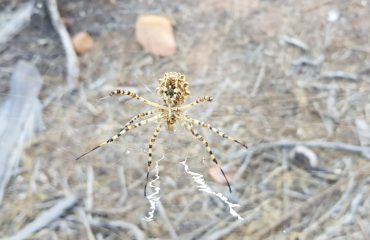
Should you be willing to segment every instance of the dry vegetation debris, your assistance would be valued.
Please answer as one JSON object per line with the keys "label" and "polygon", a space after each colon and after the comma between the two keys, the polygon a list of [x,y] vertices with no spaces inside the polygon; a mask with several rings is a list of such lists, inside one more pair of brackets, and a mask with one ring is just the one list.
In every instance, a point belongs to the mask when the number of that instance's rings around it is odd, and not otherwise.
{"label": "dry vegetation debris", "polygon": [[[169,1],[71,1],[63,0],[59,2],[59,14],[72,20],[73,25],[64,30],[58,29],[49,16],[42,1],[36,1],[29,25],[0,47],[0,85],[1,101],[10,97],[8,80],[18,59],[28,60],[37,66],[44,80],[40,97],[46,129],[32,138],[21,159],[22,163],[5,190],[5,197],[0,208],[0,236],[12,236],[31,224],[60,201],[71,196],[79,196],[75,206],[31,236],[35,239],[140,239],[151,238],[206,239],[240,239],[240,235],[254,239],[369,239],[370,199],[369,127],[370,121],[370,49],[368,35],[370,28],[369,1],[296,1],[290,0],[268,1],[192,1],[180,3]],[[208,157],[201,147],[179,128],[176,134],[165,133],[158,140],[154,154],[159,158],[165,156],[160,165],[161,200],[154,222],[146,223],[141,220],[150,206],[142,194],[145,174],[147,138],[152,132],[152,128],[144,128],[122,138],[121,142],[107,147],[92,155],[82,163],[72,161],[78,154],[104,139],[117,130],[131,116],[142,111],[142,106],[126,98],[106,99],[107,93],[118,86],[155,100],[156,81],[166,71],[178,71],[186,73],[190,81],[191,96],[212,95],[215,100],[212,104],[192,110],[192,114],[221,128],[250,145],[249,152],[221,140],[207,132],[203,132],[226,170],[233,175],[231,200],[240,204],[239,212],[245,219],[238,222],[228,214],[228,210],[221,202],[209,195],[198,191],[179,163],[187,158],[191,170],[205,174],[208,184],[217,191],[227,191],[226,187],[216,183],[207,175]],[[176,54],[172,57],[159,58],[146,53],[135,40],[135,20],[142,14],[166,15],[175,22]],[[95,42],[94,50],[78,57],[79,65],[73,64],[67,53],[72,45],[62,39],[66,32],[71,36],[82,31],[90,32]],[[10,15],[25,1],[2,1],[0,10]],[[73,66],[80,67],[78,81],[70,80],[68,88],[63,74],[77,80]]]}

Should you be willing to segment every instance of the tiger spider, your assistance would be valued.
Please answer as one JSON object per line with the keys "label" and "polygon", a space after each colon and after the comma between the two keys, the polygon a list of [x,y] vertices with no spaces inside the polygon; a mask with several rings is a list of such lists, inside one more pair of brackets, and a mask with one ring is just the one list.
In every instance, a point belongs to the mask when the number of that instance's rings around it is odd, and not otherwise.
{"label": "tiger spider", "polygon": [[[168,72],[170,73],[165,73],[163,78],[159,80],[159,86],[157,89],[158,94],[163,98],[164,104],[162,105],[147,100],[132,92],[124,90],[116,90],[111,92],[109,96],[120,95],[127,95],[140,101],[157,109],[139,114],[133,117],[124,127],[120,129],[119,133],[111,137],[106,141],[98,145],[89,151],[76,158],[77,160],[104,145],[112,142],[122,135],[131,130],[139,127],[151,122],[158,120],[158,125],[153,135],[150,139],[149,144],[146,182],[144,188],[144,196],[146,196],[146,189],[149,177],[149,173],[152,162],[152,151],[153,145],[158,136],[163,124],[167,124],[168,130],[173,131],[176,121],[180,121],[183,126],[196,138],[202,143],[210,155],[211,159],[219,168],[228,186],[230,192],[232,191],[228,180],[225,174],[204,137],[199,134],[193,127],[193,124],[209,129],[222,137],[235,142],[248,149],[246,145],[230,137],[224,133],[208,124],[198,120],[194,119],[183,113],[183,110],[205,102],[211,102],[214,98],[207,96],[203,96],[188,104],[184,105],[185,100],[190,93],[188,87],[189,84],[183,74],[176,72]],[[158,115],[136,122],[138,120],[153,115],[154,113]]]}

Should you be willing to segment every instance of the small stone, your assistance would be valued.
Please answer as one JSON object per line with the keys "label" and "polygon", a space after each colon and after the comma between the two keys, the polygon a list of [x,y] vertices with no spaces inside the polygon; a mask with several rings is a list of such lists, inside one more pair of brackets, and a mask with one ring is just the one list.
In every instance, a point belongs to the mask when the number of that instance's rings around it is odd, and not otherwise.
{"label": "small stone", "polygon": [[293,164],[304,169],[310,169],[315,168],[319,166],[319,160],[315,152],[310,149],[307,147],[299,145],[290,151],[289,156],[290,159]]}
{"label": "small stone", "polygon": [[155,55],[160,56],[170,56],[176,53],[176,44],[172,26],[168,18],[162,16],[154,15],[143,15],[138,17],[135,28],[136,32],[136,38],[140,45],[147,51]]}
{"label": "small stone", "polygon": [[77,54],[83,54],[93,49],[94,47],[94,41],[92,37],[86,32],[80,32],[75,35],[74,35],[72,40],[74,48]]}
{"label": "small stone", "polygon": [[330,22],[337,22],[340,17],[340,14],[338,10],[336,9],[332,9],[328,12],[327,19]]}

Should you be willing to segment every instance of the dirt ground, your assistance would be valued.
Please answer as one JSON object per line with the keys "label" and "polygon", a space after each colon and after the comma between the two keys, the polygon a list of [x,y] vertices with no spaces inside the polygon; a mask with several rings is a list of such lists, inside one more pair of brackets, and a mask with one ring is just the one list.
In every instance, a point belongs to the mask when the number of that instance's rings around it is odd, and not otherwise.
{"label": "dirt ground", "polygon": [[[312,239],[370,239],[370,162],[370,98],[370,1],[320,1],[269,0],[139,1],[102,0],[70,1],[59,1],[59,13],[70,22],[68,30],[71,36],[80,31],[89,31],[95,42],[95,49],[79,57],[80,74],[77,85],[72,89],[67,88],[64,48],[50,20],[44,1],[36,1],[29,25],[0,49],[0,85],[1,101],[8,97],[10,77],[16,62],[21,59],[35,63],[44,80],[40,96],[43,107],[43,118],[46,128],[34,136],[23,153],[20,167],[7,186],[0,208],[0,238],[14,235],[64,198],[77,195],[77,202],[54,221],[31,235],[30,239]],[[205,136],[231,181],[233,192],[229,193],[226,185],[218,183],[208,172],[213,167],[203,146],[178,124],[175,133],[162,131],[154,147],[154,160],[162,159],[159,166],[160,199],[152,222],[142,221],[150,208],[148,199],[143,196],[146,172],[148,142],[156,126],[152,124],[133,130],[118,141],[94,152],[77,162],[75,158],[112,135],[133,116],[151,108],[127,97],[104,98],[117,87],[131,90],[153,101],[162,102],[155,92],[159,77],[170,70],[185,73],[190,83],[190,101],[204,95],[214,96],[214,101],[189,110],[189,115],[211,124],[248,145],[247,150],[204,129],[199,131]],[[169,17],[174,26],[177,51],[172,57],[157,57],[145,52],[135,39],[135,21],[140,14],[157,14]],[[180,163],[186,159],[191,171],[203,174],[208,185],[216,192],[220,192],[239,205],[235,209],[244,219],[239,220],[230,215],[228,207],[215,196],[200,191]],[[1,12],[11,11],[27,1],[0,1]]]}

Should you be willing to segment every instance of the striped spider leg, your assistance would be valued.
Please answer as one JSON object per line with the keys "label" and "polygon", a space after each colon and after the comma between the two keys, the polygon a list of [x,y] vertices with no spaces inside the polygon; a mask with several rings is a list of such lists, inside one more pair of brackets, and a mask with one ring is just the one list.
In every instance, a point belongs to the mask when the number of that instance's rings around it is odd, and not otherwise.
{"label": "striped spider leg", "polygon": [[153,146],[157,138],[162,127],[162,123],[159,123],[159,124],[156,129],[153,135],[150,139],[149,143],[148,158],[148,163],[147,169],[146,182],[144,188],[144,196],[146,196],[146,192],[147,184],[149,179],[149,175],[150,169],[152,162],[152,152]]}
{"label": "striped spider leg", "polygon": [[74,160],[78,160],[80,159],[86,155],[101,147],[114,141],[127,132],[131,130],[147,124],[151,122],[155,121],[161,118],[161,115],[156,115],[156,116],[143,120],[137,123],[132,124],[124,127],[115,135],[111,137],[107,140],[101,143],[90,150],[81,155]]}
{"label": "striped spider leg", "polygon": [[145,104],[158,108],[162,109],[166,109],[168,108],[164,106],[157,103],[155,103],[144,98],[133,92],[119,89],[118,90],[112,91],[110,94],[110,96],[119,95],[126,95],[138,100],[144,103]]}
{"label": "striped spider leg", "polygon": [[248,149],[248,146],[233,138],[232,138],[218,129],[213,127],[209,124],[195,119],[188,117],[190,116],[184,115],[184,120],[189,123],[195,124],[205,128],[207,128],[214,132],[223,138],[233,141],[238,144]]}
{"label": "striped spider leg", "polygon": [[157,111],[146,111],[148,112],[141,113],[135,116],[128,121],[124,126],[125,127],[126,127],[133,124],[136,120],[143,119],[141,118],[147,117],[154,114]]}
{"label": "striped spider leg", "polygon": [[218,129],[213,127],[210,125],[204,122],[191,118],[190,117],[186,115],[182,115],[182,118],[185,123],[183,125],[205,146],[207,150],[211,157],[211,159],[219,168],[221,172],[224,177],[229,188],[230,193],[231,192],[231,188],[228,180],[223,170],[214,155],[209,146],[208,142],[193,128],[193,124],[195,124],[205,128],[209,129],[217,134],[223,138],[233,141],[246,148],[248,148],[247,145],[246,145],[235,139],[230,137],[229,136]]}
{"label": "striped spider leg", "polygon": [[214,155],[209,145],[209,144],[202,135],[201,135],[193,128],[192,124],[186,123],[187,122],[183,122],[183,126],[190,131],[192,135],[198,139],[205,147],[211,158],[212,162],[214,162],[219,168],[228,186],[230,193],[232,192],[230,184],[221,166]]}
{"label": "striped spider leg", "polygon": [[[123,90],[115,90],[110,93],[110,96],[117,95],[127,95],[140,101],[148,105],[156,107],[157,109],[141,113],[135,116],[129,120],[119,132],[119,133],[115,135],[83,154],[76,158],[75,160],[78,160],[95,150],[107,144],[112,142],[127,132],[133,129],[137,128],[146,124],[157,120],[164,117],[160,114],[141,121],[134,124],[135,121],[152,115],[157,112],[157,113],[161,113],[157,110],[160,109],[167,109],[163,106],[145,99],[132,92]],[[149,156],[146,181],[144,189],[144,194],[146,197],[146,188],[149,177],[149,172],[152,161],[152,148],[155,141],[158,135],[162,125],[162,123],[160,123],[157,128],[153,136],[150,140],[149,147]]]}
{"label": "striped spider leg", "polygon": [[189,108],[197,105],[203,103],[207,102],[211,102],[213,101],[213,97],[207,96],[203,96],[194,101],[189,104],[188,104],[178,107],[173,108],[176,110],[181,110]]}
{"label": "striped spider leg", "polygon": [[[90,151],[86,152],[75,159],[76,160],[78,160],[95,150],[108,143],[112,142],[119,137],[130,130],[146,124],[153,121],[158,119],[161,116],[159,115],[156,116],[155,119],[151,120],[152,118],[147,119],[135,124],[133,124],[135,121],[151,115],[155,113],[157,111],[146,111],[148,112],[141,113],[135,116],[129,121],[128,121],[120,131],[119,133],[111,137],[111,138],[104,142],[98,145],[92,149]],[[145,99],[146,98],[141,97],[135,93],[129,91],[121,90],[115,90],[110,93],[110,96],[119,95],[126,95],[138,100],[144,103],[145,104],[159,108],[160,108],[164,107],[159,104],[150,101]]]}

